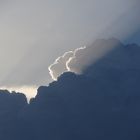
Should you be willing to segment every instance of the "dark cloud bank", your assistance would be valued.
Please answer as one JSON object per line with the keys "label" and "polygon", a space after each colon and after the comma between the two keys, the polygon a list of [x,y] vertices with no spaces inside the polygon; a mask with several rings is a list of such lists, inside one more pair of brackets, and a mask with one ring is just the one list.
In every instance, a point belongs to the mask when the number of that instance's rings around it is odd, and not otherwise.
{"label": "dark cloud bank", "polygon": [[[14,93],[12,94],[7,91],[0,91],[0,139],[3,140],[41,140],[140,140],[140,48],[137,44],[125,45],[114,39],[109,40],[98,40],[96,46],[108,46],[115,42],[116,47],[97,61],[92,64],[83,70],[83,74],[78,75],[71,72],[67,72],[61,75],[58,80],[53,82],[48,86],[43,86],[39,87],[37,96],[33,99],[31,99],[29,104],[28,104],[25,96],[20,93]],[[80,58],[73,62],[78,62],[82,58]],[[73,63],[73,68],[77,64]]]}

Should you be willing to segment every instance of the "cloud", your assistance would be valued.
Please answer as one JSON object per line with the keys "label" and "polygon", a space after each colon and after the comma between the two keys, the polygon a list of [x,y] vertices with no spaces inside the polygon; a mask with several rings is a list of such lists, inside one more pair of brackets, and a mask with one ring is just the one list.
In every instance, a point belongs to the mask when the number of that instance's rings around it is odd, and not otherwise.
{"label": "cloud", "polygon": [[98,39],[100,40],[97,40],[91,45],[85,48],[79,49],[78,48],[75,52],[75,57],[74,57],[70,60],[68,64],[67,64],[70,70],[70,71],[81,74],[84,70],[92,64],[97,62],[97,61],[103,57],[108,53],[114,49],[115,47],[119,46],[120,43],[119,40],[115,39],[110,39],[109,41],[102,39]]}
{"label": "cloud", "polygon": [[85,47],[82,47],[78,48],[73,51],[66,52],[61,56],[56,59],[53,64],[51,64],[48,68],[50,74],[53,80],[57,80],[58,77],[65,72],[71,71],[70,67],[69,69],[69,63],[72,62],[70,61],[74,59],[77,53],[78,52],[84,49],[85,49]]}
{"label": "cloud", "polygon": [[[111,39],[107,40],[99,40],[93,45],[93,49],[97,44],[99,51],[93,52],[91,48],[78,49],[73,53],[70,61],[69,59],[69,67],[77,71],[79,67],[75,66],[82,62],[83,58],[82,57],[86,58],[88,55],[90,59],[95,57],[89,55],[89,51],[96,54],[101,54],[101,57],[89,62],[91,62],[81,74],[77,74],[72,72],[65,72],[57,78],[57,81],[54,81],[47,86],[41,86],[38,88],[36,97],[32,98],[29,104],[27,104],[27,100],[23,94],[15,93],[10,93],[7,91],[0,91],[0,139],[8,140],[25,139],[29,140],[32,139],[37,140],[41,139],[58,140],[96,139],[101,140],[105,139],[112,140],[133,140],[131,139],[139,140],[140,120],[140,90],[139,86],[140,80],[140,46],[135,44],[125,45],[115,39]],[[72,52],[68,52],[55,61],[57,65],[59,63],[66,66],[66,59],[63,59],[68,55],[69,56]],[[104,48],[110,51],[101,51],[98,47]],[[118,44],[111,48],[112,44]]]}
{"label": "cloud", "polygon": [[54,63],[49,66],[50,76],[51,74],[52,79],[57,80],[58,77],[63,73],[69,71],[73,72],[77,74],[82,74],[84,71],[86,69],[92,64],[94,63],[103,57],[108,53],[121,44],[122,43],[118,40],[113,38],[108,41],[108,40],[101,39],[97,40],[91,45],[87,47],[82,47],[78,48],[73,51],[68,52],[64,53],[64,55],[57,58]]}
{"label": "cloud", "polygon": [[[66,63],[67,70],[70,71],[74,71],[70,68],[69,64],[72,62],[70,61],[74,61],[74,59],[76,59],[78,53],[79,55],[79,51],[80,53],[87,48],[86,47],[85,45],[84,47],[82,47],[78,48],[73,51],[73,56],[70,58],[69,59]],[[76,71],[75,71],[75,72],[79,73]]]}
{"label": "cloud", "polygon": [[1,90],[8,90],[9,92],[16,91],[14,92],[24,93],[28,101],[32,98],[36,96],[36,91],[38,87],[24,86],[19,86],[15,87],[0,87]]}
{"label": "cloud", "polygon": [[[0,0],[0,17],[1,21],[0,28],[1,29],[0,36],[1,39],[0,44],[0,62],[1,66],[0,79],[0,86],[34,86],[44,85],[50,82],[51,78],[47,72],[48,67],[53,60],[59,56],[57,55],[66,50],[73,50],[78,46],[83,46],[84,43],[86,46],[94,40],[98,38],[108,38],[113,36],[118,38],[124,41],[128,39],[130,43],[132,37],[134,41],[136,37],[139,38],[139,28],[140,24],[139,11],[139,7],[140,3],[139,0],[108,0],[104,1],[98,0],[89,0],[85,1],[83,0],[79,1],[72,0],[68,2],[64,0],[59,1],[43,0],[23,0],[18,1],[16,0],[11,1],[9,0]],[[76,68],[72,67],[74,71],[78,71],[82,69]],[[72,9],[68,7],[74,7]],[[136,41],[139,42],[139,39]],[[132,25],[131,27],[128,25]],[[136,35],[134,38],[134,34]]]}
{"label": "cloud", "polygon": [[19,126],[20,122],[18,118],[18,117],[21,112],[28,104],[27,105],[27,100],[24,94],[20,93],[12,92],[10,92],[6,90],[0,90],[0,139],[11,140],[9,139],[13,140],[20,139],[21,129]]}

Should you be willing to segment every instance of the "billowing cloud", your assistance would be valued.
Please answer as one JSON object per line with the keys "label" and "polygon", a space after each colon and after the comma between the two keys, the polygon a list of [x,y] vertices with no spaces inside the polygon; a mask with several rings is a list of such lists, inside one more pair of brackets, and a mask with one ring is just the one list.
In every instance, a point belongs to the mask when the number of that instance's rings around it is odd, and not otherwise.
{"label": "billowing cloud", "polygon": [[1,90],[7,90],[11,92],[14,91],[21,93],[24,93],[26,96],[28,101],[32,98],[36,96],[36,91],[38,87],[24,86],[20,86],[22,87],[18,86],[16,87],[0,87]]}
{"label": "billowing cloud", "polygon": [[55,80],[63,73],[69,71],[73,72],[77,74],[82,74],[84,71],[86,69],[92,64],[94,63],[103,57],[108,53],[117,47],[121,45],[121,42],[119,40],[115,39],[103,40],[105,39],[100,39],[98,40],[97,40],[91,45],[87,47],[82,47],[78,48],[73,51],[67,52],[62,56],[57,58],[54,63],[49,66],[49,69],[51,77]]}
{"label": "billowing cloud", "polygon": [[[79,140],[92,139],[101,140],[105,139],[110,140],[133,140],[131,139],[139,140],[140,120],[140,85],[139,87],[140,79],[140,46],[136,45],[137,44],[124,45],[119,41],[115,39],[111,39],[107,40],[99,40],[95,43],[102,45],[110,51],[103,53],[100,51],[96,51],[103,57],[91,61],[90,65],[80,74],[76,74],[72,72],[66,72],[58,77],[57,81],[54,81],[47,86],[42,86],[38,88],[36,97],[31,99],[29,104],[27,104],[27,99],[22,93],[11,93],[7,91],[0,90],[0,139],[9,140],[18,140],[16,139],[25,140],[32,140],[30,139],[38,140],[43,139],[56,140],[74,140],[81,139]],[[78,57],[83,55],[87,48],[82,49],[77,49],[74,56],[72,52],[72,58],[70,62],[74,64],[73,67],[77,70],[74,66],[83,60]],[[67,54],[71,54],[71,52],[69,52],[58,59],[57,64]],[[117,47],[108,47],[113,44],[117,44]],[[64,58],[64,62],[66,62]]]}
{"label": "billowing cloud", "polygon": [[[82,53],[84,50],[85,52],[86,46],[78,48],[73,51],[73,56],[70,58],[69,59],[66,63],[66,66],[68,71],[72,71],[78,73],[78,71],[73,71],[69,65],[70,63],[76,59],[77,59],[77,54]],[[79,70],[79,72],[80,72],[80,71]]]}
{"label": "billowing cloud", "polygon": [[78,48],[73,51],[71,51],[64,53],[65,54],[61,56],[56,59],[53,64],[51,64],[48,68],[50,74],[53,80],[57,80],[58,77],[65,72],[71,71],[70,66],[69,68],[69,64],[71,61],[72,60],[76,57],[77,53],[78,52],[84,49],[85,49],[85,47],[82,47]]}
{"label": "billowing cloud", "polygon": [[[139,31],[140,25],[139,10],[140,0],[85,0],[87,1],[82,0],[74,1],[76,0],[67,1],[63,0],[59,1],[55,0],[54,1],[50,0],[11,0],[0,0],[0,18],[1,22],[0,27],[0,63],[1,67],[0,72],[0,87],[8,87],[35,86],[44,85],[52,80],[51,79],[47,70],[50,63],[54,61],[62,52],[69,50],[74,50],[74,49],[84,45],[88,46],[92,42],[98,38],[107,38],[114,37],[118,38],[123,41],[131,42],[131,39],[136,40],[139,44]],[[81,68],[82,64],[76,65],[74,66],[70,66],[72,71],[76,71],[81,72]],[[74,58],[73,60],[73,64],[70,65],[74,65]]]}
{"label": "billowing cloud", "polygon": [[114,49],[118,46],[120,45],[120,41],[116,39],[110,39],[108,40],[101,39],[97,40],[91,45],[83,49],[77,49],[75,52],[75,56],[72,58],[71,59],[67,64],[69,68],[70,71],[81,74],[88,67],[94,63],[95,63],[100,59],[106,55],[108,53]]}
{"label": "billowing cloud", "polygon": [[73,57],[73,51],[68,51],[70,52],[63,53],[65,54],[61,56],[56,59],[53,64],[50,65],[48,69],[49,69],[49,72],[52,78],[52,79],[56,80],[58,76],[59,76],[63,73],[68,71],[67,67],[66,66],[67,61],[72,57]]}

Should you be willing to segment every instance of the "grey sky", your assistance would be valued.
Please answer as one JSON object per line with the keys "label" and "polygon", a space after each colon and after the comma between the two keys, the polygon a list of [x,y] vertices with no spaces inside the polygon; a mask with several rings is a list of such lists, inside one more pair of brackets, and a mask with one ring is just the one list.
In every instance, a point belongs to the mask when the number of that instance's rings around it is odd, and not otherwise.
{"label": "grey sky", "polygon": [[89,44],[99,37],[106,38],[115,37],[124,41],[131,42],[131,38],[136,41],[138,41],[139,29],[140,29],[139,8],[140,4],[139,0],[68,0],[70,1],[62,0],[0,0],[0,66],[1,64],[0,73],[0,86],[27,86],[39,85],[47,83],[51,80],[51,77],[49,76],[48,67],[56,58],[65,52]]}

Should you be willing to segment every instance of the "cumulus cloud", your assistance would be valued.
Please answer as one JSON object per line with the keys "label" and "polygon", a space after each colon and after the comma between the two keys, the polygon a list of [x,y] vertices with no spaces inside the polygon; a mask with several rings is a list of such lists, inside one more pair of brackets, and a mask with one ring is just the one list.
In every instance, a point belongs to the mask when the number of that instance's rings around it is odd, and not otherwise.
{"label": "cumulus cloud", "polygon": [[20,139],[21,135],[21,128],[18,127],[20,122],[18,118],[18,116],[23,109],[27,106],[27,100],[24,94],[20,93],[12,92],[10,92],[6,90],[0,90],[0,139],[9,140],[14,140]]}
{"label": "cumulus cloud", "polygon": [[48,68],[50,74],[53,80],[57,80],[58,77],[65,72],[70,71],[71,71],[70,66],[69,68],[69,64],[71,61],[72,60],[76,57],[77,52],[81,51],[81,50],[85,49],[85,47],[81,47],[79,48],[78,48],[73,51],[66,52],[61,56],[56,59],[53,64],[51,64]]}
{"label": "cumulus cloud", "polygon": [[58,76],[59,76],[63,73],[68,71],[68,70],[66,66],[67,61],[72,57],[73,57],[74,53],[73,55],[73,51],[68,51],[70,52],[63,53],[65,54],[61,56],[56,59],[53,64],[52,64],[48,67],[49,71],[50,74],[53,80],[56,80]]}
{"label": "cumulus cloud", "polygon": [[103,57],[108,53],[118,46],[119,46],[120,42],[116,39],[110,39],[109,41],[102,39],[98,39],[100,40],[96,40],[93,44],[89,46],[84,49],[78,49],[75,53],[75,57],[72,58],[70,62],[69,60],[68,66],[70,70],[71,71],[77,73],[81,73],[79,74],[83,73],[84,70],[92,64],[97,62],[97,61]]}
{"label": "cumulus cloud", "polygon": [[115,39],[106,40],[102,39],[98,39],[100,40],[97,40],[91,45],[87,47],[82,47],[78,48],[73,51],[68,52],[64,53],[64,55],[57,58],[54,63],[49,66],[50,76],[51,74],[52,79],[56,80],[62,73],[69,71],[73,72],[77,74],[82,74],[84,71],[86,69],[92,64],[94,63],[103,57],[108,53],[114,49],[118,46],[120,46],[121,42],[119,40]]}
{"label": "cumulus cloud", "polygon": [[[89,52],[97,54],[100,54],[100,58],[96,57],[95,58],[83,72],[82,74],[78,75],[72,72],[67,72],[62,74],[58,79],[58,80],[51,83],[47,87],[43,86],[38,89],[38,93],[35,99],[32,100],[30,104],[32,106],[24,114],[28,116],[27,120],[32,122],[33,127],[36,128],[39,126],[42,131],[36,131],[35,135],[41,138],[54,139],[56,138],[61,140],[82,139],[80,140],[91,139],[96,139],[101,140],[106,139],[110,140],[115,139],[125,140],[124,139],[130,140],[134,138],[137,140],[139,139],[140,120],[139,122],[140,114],[139,108],[140,106],[140,90],[139,86],[140,80],[140,46],[134,44],[128,45],[124,45],[119,41],[115,39],[111,39],[107,40],[99,40],[94,44],[93,49],[96,43],[97,45],[95,53],[90,47],[90,52],[87,48],[75,52],[78,52],[71,59],[69,66],[72,69],[74,67],[77,72],[77,67],[74,65],[78,65],[83,59],[81,57],[86,58],[88,55],[91,59],[95,57],[89,55]],[[100,47],[105,49],[105,51],[100,50]],[[81,54],[86,54],[86,56],[82,56]],[[45,115],[46,117],[39,115],[41,114]],[[83,53],[87,50],[88,53]],[[72,63],[74,63],[73,67],[72,68]],[[47,130],[44,133],[43,130]],[[33,110],[38,109],[35,111]]]}
{"label": "cumulus cloud", "polygon": [[[81,139],[79,140],[92,139],[101,140],[105,139],[112,140],[133,140],[131,139],[139,140],[140,120],[140,90],[139,86],[140,80],[140,46],[136,45],[137,44],[124,45],[119,41],[115,39],[111,39],[107,40],[98,40],[96,43],[105,47],[113,44],[117,44],[116,47],[107,47],[110,52],[99,51],[95,52],[103,57],[91,61],[90,65],[80,74],[76,74],[72,72],[66,72],[59,76],[56,81],[54,81],[47,86],[42,86],[38,88],[36,97],[31,99],[29,104],[27,104],[27,100],[23,94],[12,93],[0,90],[0,139],[9,140],[9,139],[14,140],[20,139],[21,140],[32,140],[30,139],[38,140],[43,139],[56,140],[74,140]],[[72,53],[71,62],[68,67],[78,69],[73,67],[83,60],[79,58],[80,54],[88,54],[83,52],[88,48],[75,50],[75,54]],[[62,58],[65,65],[66,63],[64,57],[65,55],[56,61],[57,64]],[[86,57],[91,55],[86,55]]]}

